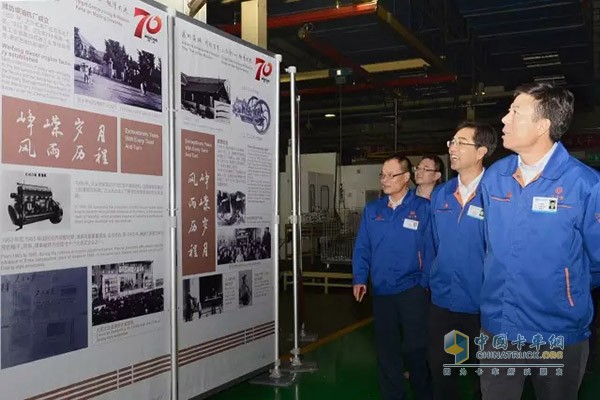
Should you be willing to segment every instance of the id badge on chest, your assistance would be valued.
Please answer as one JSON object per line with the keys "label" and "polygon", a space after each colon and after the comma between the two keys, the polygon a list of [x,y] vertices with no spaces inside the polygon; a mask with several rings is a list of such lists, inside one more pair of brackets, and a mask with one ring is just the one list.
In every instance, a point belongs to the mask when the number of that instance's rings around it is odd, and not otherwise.
{"label": "id badge on chest", "polygon": [[406,218],[404,220],[403,227],[407,229],[413,230],[417,230],[418,229],[419,221]]}
{"label": "id badge on chest", "polygon": [[481,220],[485,219],[484,218],[484,211],[481,207],[473,206],[475,205],[470,205],[468,209],[467,215],[474,218]]}
{"label": "id badge on chest", "polygon": [[553,197],[533,197],[532,206],[532,211],[536,212],[547,213],[556,213],[558,208],[558,199]]}

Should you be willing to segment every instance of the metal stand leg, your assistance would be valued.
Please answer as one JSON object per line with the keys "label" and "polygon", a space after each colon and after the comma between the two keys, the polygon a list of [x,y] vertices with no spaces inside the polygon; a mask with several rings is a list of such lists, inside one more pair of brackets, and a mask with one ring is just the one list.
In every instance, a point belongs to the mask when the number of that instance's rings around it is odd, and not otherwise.
{"label": "metal stand leg", "polygon": [[[296,375],[285,372],[280,368],[279,351],[279,267],[279,246],[274,246],[272,257],[274,264],[274,271],[273,275],[274,285],[274,308],[275,330],[274,350],[275,358],[273,368],[266,374],[261,375],[249,381],[250,383],[278,387],[288,387],[295,381]],[[279,190],[278,177],[275,181],[275,215],[274,213],[276,235],[279,235],[279,227],[280,223],[279,218],[278,196]],[[282,59],[280,55],[277,55],[277,72],[276,76],[279,76],[279,72],[280,64]],[[275,136],[275,147],[279,150],[279,131]],[[277,154],[275,162],[275,171],[279,171],[279,158]],[[279,114],[279,104],[277,101],[276,106],[276,113]],[[279,99],[279,89],[277,89],[277,94],[276,98]],[[296,67],[290,67],[295,72]]]}
{"label": "metal stand leg", "polygon": [[302,255],[301,249],[299,249],[299,234],[301,233],[299,227],[299,186],[299,168],[300,150],[297,132],[297,107],[300,99],[296,97],[295,82],[295,75],[296,71],[295,67],[289,67],[288,71],[290,75],[290,96],[291,118],[292,164],[292,221],[293,227],[292,231],[293,259],[293,278],[294,302],[293,306],[294,310],[294,347],[291,352],[292,356],[291,362],[289,366],[282,367],[282,371],[288,371],[292,373],[311,372],[318,370],[316,363],[304,361],[300,360],[299,337],[299,333],[298,326],[299,322],[298,309],[298,292],[299,270],[298,265]]}

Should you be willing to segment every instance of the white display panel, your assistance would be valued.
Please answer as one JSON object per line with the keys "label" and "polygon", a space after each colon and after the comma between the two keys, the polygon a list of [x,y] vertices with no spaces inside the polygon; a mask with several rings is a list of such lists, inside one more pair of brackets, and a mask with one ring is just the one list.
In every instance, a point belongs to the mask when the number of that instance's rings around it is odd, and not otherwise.
{"label": "white display panel", "polygon": [[0,38],[1,119],[0,164],[0,277],[1,288],[0,383],[3,399],[50,398],[168,398],[170,389],[169,310],[168,169],[168,131],[167,90],[169,86],[167,16],[164,7],[133,0],[60,0],[49,2],[1,2],[2,32]]}
{"label": "white display panel", "polygon": [[176,143],[179,209],[179,264],[180,270],[179,363],[180,395],[186,399],[205,392],[267,365],[274,360],[274,261],[271,250],[276,246],[274,225],[275,191],[278,123],[277,88],[279,81],[278,62],[273,55],[221,33],[201,23],[179,16],[175,25],[175,97],[177,104]]}

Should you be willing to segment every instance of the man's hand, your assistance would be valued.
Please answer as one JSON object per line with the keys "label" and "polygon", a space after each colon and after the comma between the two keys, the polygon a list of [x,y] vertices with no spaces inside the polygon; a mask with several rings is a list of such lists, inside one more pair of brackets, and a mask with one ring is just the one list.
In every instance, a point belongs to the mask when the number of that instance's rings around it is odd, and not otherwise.
{"label": "man's hand", "polygon": [[361,302],[364,296],[367,292],[367,286],[364,284],[357,284],[353,285],[353,293],[354,297],[357,302]]}

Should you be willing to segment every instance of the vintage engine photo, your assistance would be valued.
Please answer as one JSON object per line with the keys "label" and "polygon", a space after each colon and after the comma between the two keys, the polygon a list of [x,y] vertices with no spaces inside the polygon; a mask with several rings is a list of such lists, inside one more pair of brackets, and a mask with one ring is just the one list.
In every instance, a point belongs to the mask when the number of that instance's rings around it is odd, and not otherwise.
{"label": "vintage engine photo", "polygon": [[17,188],[16,193],[11,193],[9,198],[14,199],[14,205],[8,205],[8,211],[10,218],[14,225],[18,226],[19,231],[25,225],[49,219],[51,223],[56,224],[60,223],[63,217],[63,211],[59,203],[52,198],[52,191],[49,187],[22,183],[17,183]]}

